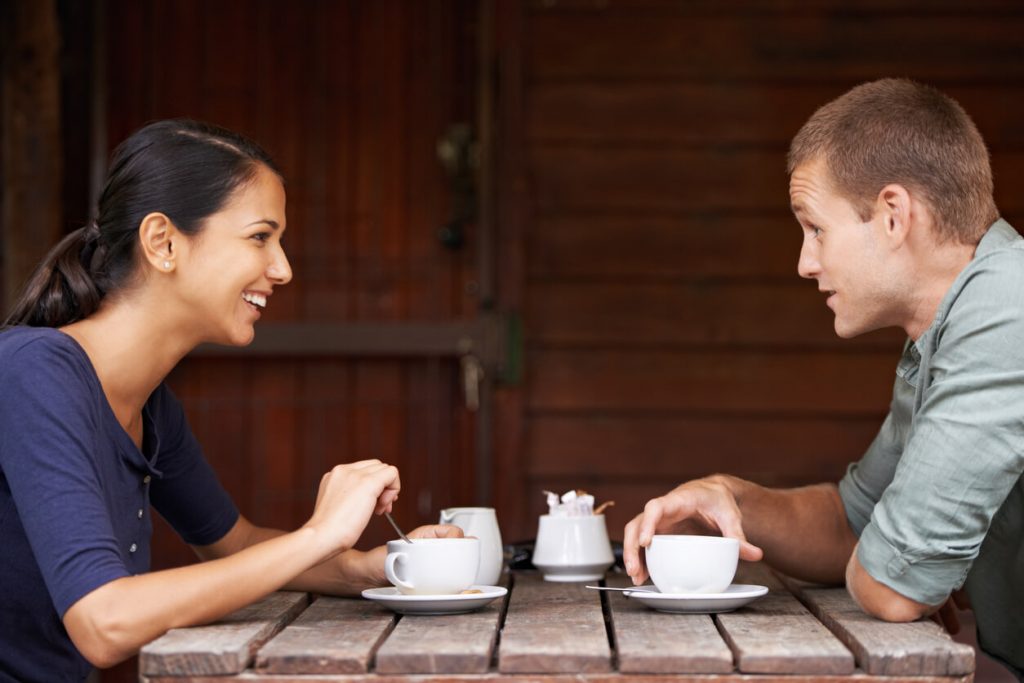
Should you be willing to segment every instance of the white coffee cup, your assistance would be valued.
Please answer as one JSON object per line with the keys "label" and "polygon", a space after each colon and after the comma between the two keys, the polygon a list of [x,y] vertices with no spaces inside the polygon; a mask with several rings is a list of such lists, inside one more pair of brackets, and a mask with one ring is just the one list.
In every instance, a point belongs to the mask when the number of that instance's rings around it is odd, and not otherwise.
{"label": "white coffee cup", "polygon": [[433,595],[456,594],[472,586],[476,577],[480,556],[480,541],[475,538],[431,538],[427,539],[413,539],[411,544],[403,540],[394,540],[387,543],[387,556],[385,562],[385,573],[389,581],[403,594]]}
{"label": "white coffee cup", "polygon": [[661,593],[722,593],[731,584],[737,568],[739,553],[739,543],[736,539],[712,536],[684,535],[655,535],[645,553],[646,564],[652,580]]}

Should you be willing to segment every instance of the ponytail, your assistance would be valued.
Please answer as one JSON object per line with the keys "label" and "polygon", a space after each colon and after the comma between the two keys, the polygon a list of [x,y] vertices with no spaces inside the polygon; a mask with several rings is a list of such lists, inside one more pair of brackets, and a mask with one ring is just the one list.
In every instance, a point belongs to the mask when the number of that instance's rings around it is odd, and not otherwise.
{"label": "ponytail", "polygon": [[98,308],[102,294],[90,274],[90,268],[97,253],[99,231],[93,223],[67,235],[50,251],[34,271],[4,323],[3,328],[18,325],[57,327],[69,324],[88,316]]}

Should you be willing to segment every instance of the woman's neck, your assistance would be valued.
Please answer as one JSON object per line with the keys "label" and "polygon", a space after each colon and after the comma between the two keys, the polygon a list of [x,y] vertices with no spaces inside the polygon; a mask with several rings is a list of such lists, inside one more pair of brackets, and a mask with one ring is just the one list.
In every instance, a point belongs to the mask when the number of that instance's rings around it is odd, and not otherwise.
{"label": "woman's neck", "polygon": [[60,330],[75,339],[88,355],[110,404],[119,419],[125,426],[136,419],[151,394],[181,359],[195,346],[195,342],[184,338],[173,322],[143,302],[130,301],[108,302],[88,318],[64,327]]}

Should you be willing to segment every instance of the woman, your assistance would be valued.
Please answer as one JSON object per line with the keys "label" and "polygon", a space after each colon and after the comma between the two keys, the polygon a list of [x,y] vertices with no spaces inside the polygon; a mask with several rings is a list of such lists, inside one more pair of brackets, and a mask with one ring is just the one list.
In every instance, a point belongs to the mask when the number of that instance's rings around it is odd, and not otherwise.
{"label": "woman", "polygon": [[[115,151],[95,222],[63,239],[38,267],[0,334],[0,614],[0,681],[85,679],[92,666],[106,667],[126,658],[171,628],[209,622],[282,587],[345,595],[384,582],[382,547],[365,554],[351,549],[372,515],[391,509],[401,487],[397,469],[374,459],[336,467],[323,477],[312,518],[294,533],[258,528],[240,515],[204,460],[180,406],[163,381],[175,364],[200,342],[247,345],[275,287],[288,283],[292,274],[280,240],[285,230],[285,195],[282,180],[269,157],[253,143],[231,132],[191,121],[161,121],[137,131]],[[180,568],[149,573],[150,502],[205,562]],[[462,535],[455,527],[421,527],[414,535]]]}

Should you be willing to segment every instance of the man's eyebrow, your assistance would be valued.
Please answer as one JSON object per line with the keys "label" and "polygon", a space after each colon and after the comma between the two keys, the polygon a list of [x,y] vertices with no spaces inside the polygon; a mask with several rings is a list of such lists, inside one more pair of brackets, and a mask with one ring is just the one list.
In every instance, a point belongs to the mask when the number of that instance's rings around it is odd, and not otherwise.
{"label": "man's eyebrow", "polygon": [[279,223],[273,220],[269,219],[261,219],[254,221],[246,226],[247,227],[258,224],[263,223],[268,225],[274,230],[280,229]]}

